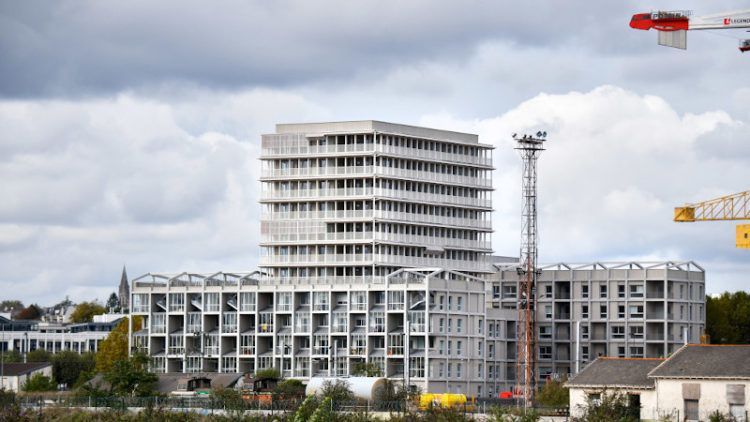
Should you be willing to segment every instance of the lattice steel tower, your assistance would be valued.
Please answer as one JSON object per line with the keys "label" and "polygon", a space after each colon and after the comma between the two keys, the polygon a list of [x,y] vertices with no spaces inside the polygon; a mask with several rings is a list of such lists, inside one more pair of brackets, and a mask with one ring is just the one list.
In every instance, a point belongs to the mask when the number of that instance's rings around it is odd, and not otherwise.
{"label": "lattice steel tower", "polygon": [[523,163],[522,191],[523,205],[522,215],[523,223],[521,238],[518,293],[517,365],[516,370],[516,395],[523,398],[524,406],[528,407],[532,403],[536,382],[536,350],[535,312],[536,298],[535,289],[538,272],[537,267],[538,252],[537,245],[537,160],[543,148],[544,138],[547,132],[537,132],[536,137],[529,135],[524,135],[519,139],[515,133],[513,137],[517,142],[516,150],[520,153]]}

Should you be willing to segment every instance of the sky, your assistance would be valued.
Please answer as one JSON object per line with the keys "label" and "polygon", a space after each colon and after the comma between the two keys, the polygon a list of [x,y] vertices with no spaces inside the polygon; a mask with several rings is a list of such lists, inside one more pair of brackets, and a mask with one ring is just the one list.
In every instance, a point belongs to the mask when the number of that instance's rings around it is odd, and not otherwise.
{"label": "sky", "polygon": [[735,249],[733,222],[678,224],[671,221],[674,206],[750,189],[750,53],[743,56],[736,48],[743,31],[689,33],[687,51],[656,46],[656,34],[628,28],[631,14],[650,10],[691,9],[697,15],[748,8],[743,1],[495,1],[219,1],[0,1],[0,298],[51,305],[68,296],[74,301],[104,299],[116,288],[124,265],[131,279],[149,272],[246,271],[256,269],[259,253],[259,135],[273,132],[275,123],[372,119],[478,133],[481,142],[495,145],[493,248],[498,255],[518,255],[521,224],[520,165],[510,134],[547,130],[549,141],[539,163],[540,260],[547,263],[634,260],[694,260],[706,269],[707,293],[741,290],[747,285],[748,251]]}

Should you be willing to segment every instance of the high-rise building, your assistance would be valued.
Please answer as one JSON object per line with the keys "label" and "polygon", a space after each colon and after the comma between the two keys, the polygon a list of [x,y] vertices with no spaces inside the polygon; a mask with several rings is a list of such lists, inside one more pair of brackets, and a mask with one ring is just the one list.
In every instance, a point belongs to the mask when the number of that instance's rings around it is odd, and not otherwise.
{"label": "high-rise building", "polygon": [[326,283],[357,278],[364,280],[380,279],[403,267],[430,267],[463,271],[473,275],[489,272],[490,268],[486,255],[490,253],[492,171],[491,146],[479,143],[476,135],[374,121],[277,125],[276,133],[262,136],[262,177],[261,270],[279,280],[322,281]]}

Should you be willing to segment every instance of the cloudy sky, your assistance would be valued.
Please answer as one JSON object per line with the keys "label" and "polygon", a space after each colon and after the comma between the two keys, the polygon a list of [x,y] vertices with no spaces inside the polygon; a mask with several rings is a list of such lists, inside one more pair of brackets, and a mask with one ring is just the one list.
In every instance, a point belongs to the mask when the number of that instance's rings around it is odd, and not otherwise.
{"label": "cloudy sky", "polygon": [[654,9],[692,8],[697,15],[748,7],[744,1],[566,1],[359,1],[355,2],[303,1],[130,1],[126,2],[1,0],[0,13],[0,298],[53,303],[68,295],[74,300],[103,299],[116,287],[123,264],[131,278],[148,272],[247,270],[256,267],[259,251],[258,159],[260,134],[273,132],[275,123],[361,119],[376,119],[478,133],[482,142],[495,144],[494,249],[499,255],[517,255],[520,225],[519,160],[512,148],[510,133],[546,129],[551,140],[540,162],[541,259],[546,262],[640,259],[655,260],[695,260],[707,269],[707,292],[742,289],[747,285],[748,253],[734,248],[734,223],[676,224],[671,221],[673,206],[750,188],[750,54],[740,55],[735,38],[747,33],[690,33],[687,52],[656,46],[656,34],[628,28],[631,14]]}

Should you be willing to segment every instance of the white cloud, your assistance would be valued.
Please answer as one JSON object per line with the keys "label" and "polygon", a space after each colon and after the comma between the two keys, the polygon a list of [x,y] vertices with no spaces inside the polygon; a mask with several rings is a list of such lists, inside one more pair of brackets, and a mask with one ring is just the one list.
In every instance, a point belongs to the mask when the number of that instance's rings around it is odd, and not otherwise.
{"label": "white cloud", "polygon": [[722,111],[693,114],[680,114],[662,98],[638,94],[612,86],[604,86],[584,93],[576,92],[560,95],[540,94],[497,117],[480,120],[462,121],[444,113],[422,118],[422,124],[480,133],[481,140],[496,146],[494,241],[496,253],[510,255],[517,254],[520,225],[520,159],[512,149],[511,133],[535,132],[541,128],[549,132],[547,148],[539,160],[540,257],[544,261],[579,261],[633,259],[693,259],[706,264],[710,291],[743,288],[742,277],[726,277],[727,270],[722,270],[723,276],[713,284],[710,264],[722,256],[737,264],[743,258],[740,252],[734,250],[732,225],[705,223],[681,225],[672,222],[672,207],[691,201],[711,198],[713,194],[729,193],[746,189],[746,182],[750,177],[750,160],[748,156],[706,156],[702,151],[705,141],[719,134],[741,136],[747,125]]}
{"label": "white cloud", "polygon": [[[294,120],[295,115],[317,120],[326,117],[326,110],[292,94],[260,90],[223,95],[197,90],[191,99],[165,101],[125,93],[114,98],[79,101],[0,101],[0,179],[0,258],[0,291],[23,300],[55,301],[67,294],[74,299],[100,298],[117,287],[121,265],[127,264],[131,276],[151,271],[246,269],[255,267],[258,254],[259,133],[273,131],[273,122]],[[23,292],[13,287],[24,286]]]}

